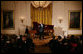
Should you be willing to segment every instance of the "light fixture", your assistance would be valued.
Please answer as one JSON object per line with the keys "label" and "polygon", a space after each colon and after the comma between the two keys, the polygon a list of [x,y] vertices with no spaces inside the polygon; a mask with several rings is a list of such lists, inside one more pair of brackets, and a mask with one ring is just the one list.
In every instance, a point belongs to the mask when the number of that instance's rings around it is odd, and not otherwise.
{"label": "light fixture", "polygon": [[59,22],[60,24],[63,20],[63,17],[58,17]]}
{"label": "light fixture", "polygon": [[22,23],[23,23],[24,17],[21,16],[20,18]]}
{"label": "light fixture", "polygon": [[51,3],[53,2],[51,1],[31,1],[32,5],[36,8],[41,7],[45,8],[46,7]]}

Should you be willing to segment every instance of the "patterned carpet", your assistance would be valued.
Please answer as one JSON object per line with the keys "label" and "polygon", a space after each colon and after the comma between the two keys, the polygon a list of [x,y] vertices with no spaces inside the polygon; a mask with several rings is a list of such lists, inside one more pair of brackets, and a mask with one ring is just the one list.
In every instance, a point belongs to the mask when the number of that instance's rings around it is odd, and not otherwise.
{"label": "patterned carpet", "polygon": [[52,38],[51,36],[45,36],[47,37],[43,37],[45,38],[40,40],[39,38],[35,38],[33,39],[33,43],[36,45],[44,45],[48,43]]}
{"label": "patterned carpet", "polygon": [[51,53],[51,51],[48,46],[36,46],[35,49],[36,50],[32,53]]}
{"label": "patterned carpet", "polygon": [[31,53],[51,53],[51,51],[48,46],[45,46],[45,44],[46,44],[53,38],[50,36],[45,36],[47,37],[43,37],[45,38],[41,40],[39,38],[35,38],[34,37],[33,42],[35,45],[35,51]]}

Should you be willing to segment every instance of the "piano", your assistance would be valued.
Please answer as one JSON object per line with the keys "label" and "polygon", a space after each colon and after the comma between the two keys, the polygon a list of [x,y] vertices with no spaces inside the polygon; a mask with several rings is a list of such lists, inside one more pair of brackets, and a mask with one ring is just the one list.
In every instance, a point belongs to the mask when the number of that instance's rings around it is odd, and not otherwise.
{"label": "piano", "polygon": [[[44,23],[44,35],[50,35],[54,32],[54,28],[53,30],[54,26],[55,25],[45,25]],[[37,31],[36,35],[39,35],[39,27],[38,27],[40,24],[36,22],[33,22],[33,30],[36,30]]]}

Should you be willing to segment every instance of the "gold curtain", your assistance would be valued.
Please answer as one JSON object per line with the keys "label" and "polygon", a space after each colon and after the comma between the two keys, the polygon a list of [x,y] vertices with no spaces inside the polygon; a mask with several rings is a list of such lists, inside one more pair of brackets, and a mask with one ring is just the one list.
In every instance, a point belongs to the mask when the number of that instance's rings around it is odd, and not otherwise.
{"label": "gold curtain", "polygon": [[31,23],[35,22],[39,23],[42,22],[43,24],[50,25],[52,24],[52,5],[51,3],[48,7],[44,8],[36,8],[31,5]]}

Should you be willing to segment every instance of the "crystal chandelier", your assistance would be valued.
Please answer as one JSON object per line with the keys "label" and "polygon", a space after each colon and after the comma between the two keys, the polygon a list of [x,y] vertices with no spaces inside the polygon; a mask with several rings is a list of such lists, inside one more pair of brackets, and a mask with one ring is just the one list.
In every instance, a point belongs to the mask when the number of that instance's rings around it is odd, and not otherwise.
{"label": "crystal chandelier", "polygon": [[46,7],[51,3],[53,2],[51,1],[31,1],[32,5],[36,8],[41,7],[45,8]]}

